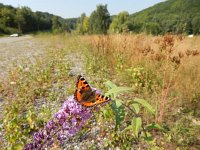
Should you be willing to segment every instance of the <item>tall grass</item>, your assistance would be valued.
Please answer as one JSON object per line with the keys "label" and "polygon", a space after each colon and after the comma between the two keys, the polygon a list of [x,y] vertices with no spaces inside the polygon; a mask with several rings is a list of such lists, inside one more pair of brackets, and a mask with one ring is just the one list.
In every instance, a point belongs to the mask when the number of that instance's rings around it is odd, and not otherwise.
{"label": "tall grass", "polygon": [[[99,63],[98,61],[100,61],[108,66],[110,73],[115,75],[110,77],[119,80],[119,84],[124,83],[130,85],[134,83],[133,75],[131,79],[131,67],[134,68],[140,67],[144,68],[144,74],[142,78],[143,82],[143,90],[138,93],[144,96],[143,92],[147,92],[147,98],[153,97],[157,99],[152,99],[152,103],[156,101],[159,101],[158,111],[166,111],[173,106],[177,105],[177,107],[187,102],[191,97],[192,99],[194,93],[198,93],[199,86],[200,72],[200,52],[198,48],[200,48],[200,42],[199,44],[200,37],[195,37],[192,39],[182,36],[172,35],[168,34],[163,37],[155,37],[144,35],[134,35],[127,35],[87,36],[81,37],[81,41],[84,43],[89,43],[89,49],[92,54],[93,58],[96,57],[97,61],[94,64],[94,66]],[[164,112],[160,112],[158,118],[162,122],[162,117]],[[106,66],[96,66],[100,70]],[[151,89],[145,89],[149,86],[145,84],[151,84]],[[182,97],[187,97],[187,100],[182,99]],[[132,69],[133,73],[135,69]],[[104,62],[106,59],[106,63]]]}
{"label": "tall grass", "polygon": [[[172,131],[175,130],[177,136],[170,136],[172,143],[174,142],[177,147],[178,142],[181,146],[188,145],[198,145],[199,137],[198,124],[193,123],[199,119],[200,113],[199,109],[200,107],[200,81],[200,37],[189,38],[179,35],[166,34],[165,36],[156,36],[158,37],[143,35],[144,34],[136,35],[123,34],[121,35],[105,35],[85,36],[81,37],[81,42],[89,44],[88,49],[85,53],[90,56],[87,56],[87,61],[86,68],[89,74],[93,74],[95,76],[109,78],[119,85],[123,85],[137,87],[134,93],[128,95],[124,95],[124,101],[133,96],[144,98],[154,106],[156,107],[156,116],[154,121],[162,124]],[[152,121],[147,112],[144,113],[147,122]],[[188,124],[184,124],[185,120],[189,122]],[[178,129],[174,127],[175,123],[178,127]],[[197,138],[189,138],[193,136]]]}

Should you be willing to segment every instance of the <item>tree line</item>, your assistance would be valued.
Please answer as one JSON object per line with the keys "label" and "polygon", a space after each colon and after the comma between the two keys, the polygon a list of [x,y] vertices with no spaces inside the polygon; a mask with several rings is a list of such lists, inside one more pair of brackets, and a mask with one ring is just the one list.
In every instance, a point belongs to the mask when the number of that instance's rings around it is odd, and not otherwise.
{"label": "tree line", "polygon": [[131,14],[125,11],[121,12],[115,16],[110,16],[107,9],[107,5],[98,5],[95,11],[88,17],[83,13],[78,20],[77,25],[76,31],[80,34],[88,34],[111,33],[119,33],[126,32],[139,33],[143,32],[148,34],[157,35],[161,35],[170,32],[177,34],[200,34],[200,0],[167,0],[167,1],[159,3],[151,7],[137,13]]}
{"label": "tree line", "polygon": [[52,14],[46,12],[42,12],[38,11],[34,12],[28,7],[22,6],[24,7],[21,7],[15,8],[9,5],[4,5],[0,3],[0,34],[5,34],[20,33],[24,33],[37,31],[52,30],[53,32],[57,32],[70,31],[70,26],[68,26],[68,22],[70,23],[71,20],[67,20],[62,18],[63,17],[56,16]]}
{"label": "tree line", "polygon": [[167,32],[171,32],[179,34],[200,34],[200,0],[167,0],[169,1],[162,2],[152,7],[146,9],[137,13],[131,14],[125,11],[120,12],[119,15],[111,16],[107,8],[107,5],[97,5],[96,9],[88,16],[83,12],[79,18],[73,18],[67,19],[47,13],[38,11],[34,12],[28,7],[23,7],[15,8],[11,6],[0,4],[0,33],[8,34],[13,33],[25,33],[29,32],[46,30],[50,30],[54,33],[67,32],[72,32],[78,34],[97,34],[118,33],[127,32],[138,33],[143,32],[155,35],[164,34]]}

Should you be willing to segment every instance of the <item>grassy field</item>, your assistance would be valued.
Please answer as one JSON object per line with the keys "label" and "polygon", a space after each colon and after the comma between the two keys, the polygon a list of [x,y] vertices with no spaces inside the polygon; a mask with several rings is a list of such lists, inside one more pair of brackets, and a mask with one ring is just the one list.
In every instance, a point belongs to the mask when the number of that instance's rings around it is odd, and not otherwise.
{"label": "grassy field", "polygon": [[[96,122],[96,126],[100,127],[98,133],[92,138],[94,141],[90,143],[91,139],[91,134],[81,142],[83,148],[88,149],[116,148],[125,149],[200,149],[200,54],[200,37],[189,38],[181,35],[150,36],[141,34],[135,35],[124,34],[118,35],[93,35],[83,36],[59,35],[41,34],[35,36],[33,40],[45,43],[46,47],[41,56],[35,58],[35,63],[31,63],[29,59],[24,59],[14,65],[9,73],[8,79],[0,81],[0,91],[4,104],[3,116],[1,120],[4,139],[0,141],[1,147],[18,148],[22,148],[26,143],[31,141],[34,133],[44,126],[46,123],[60,107],[67,97],[74,94],[77,75],[83,73],[85,77],[91,85],[107,93],[109,85],[114,84],[118,87],[128,88],[133,90],[121,90],[117,96],[110,95],[113,100],[110,104],[105,107],[100,108],[100,113],[94,113]],[[76,143],[78,139],[86,133],[89,133],[93,126],[89,120],[83,130],[74,137],[68,148],[73,148],[72,143]]]}

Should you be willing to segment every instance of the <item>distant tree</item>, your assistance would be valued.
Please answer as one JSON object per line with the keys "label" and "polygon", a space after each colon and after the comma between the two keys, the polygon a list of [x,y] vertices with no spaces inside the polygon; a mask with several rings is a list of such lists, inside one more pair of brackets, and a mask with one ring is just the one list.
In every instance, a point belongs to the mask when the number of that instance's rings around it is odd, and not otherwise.
{"label": "distant tree", "polygon": [[80,34],[84,34],[88,33],[89,29],[89,17],[86,16],[84,12],[82,15],[81,13],[81,16],[78,21],[77,26],[77,32]]}
{"label": "distant tree", "polygon": [[84,34],[89,32],[89,24],[90,22],[89,17],[86,16],[83,21],[83,30]]}
{"label": "distant tree", "polygon": [[35,15],[36,15],[37,29],[39,32],[40,28],[41,20],[42,16],[40,12],[36,12]]}
{"label": "distant tree", "polygon": [[0,16],[1,20],[0,18],[0,24],[2,24],[2,25],[11,27],[14,26],[14,21],[15,13],[14,9],[6,8],[8,7],[4,7],[0,9]]}
{"label": "distant tree", "polygon": [[96,10],[91,13],[89,25],[89,29],[90,33],[99,34],[106,34],[108,29],[111,22],[110,15],[107,9],[107,5],[97,5],[97,6]]}
{"label": "distant tree", "polygon": [[55,34],[56,33],[62,32],[62,24],[59,20],[59,17],[57,16],[53,16],[52,21],[52,30]]}
{"label": "distant tree", "polygon": [[140,33],[142,30],[142,26],[143,24],[142,23],[134,22],[130,20],[126,23],[130,26],[129,27],[130,31],[136,33]]}
{"label": "distant tree", "polygon": [[3,33],[10,33],[8,34],[12,33],[17,32],[16,28],[15,17],[15,11],[13,7],[4,7],[0,8],[0,32]]}
{"label": "distant tree", "polygon": [[200,34],[200,16],[195,16],[197,17],[194,17],[192,21],[192,25],[193,33],[196,34]]}
{"label": "distant tree", "polygon": [[16,12],[16,16],[15,20],[18,26],[19,33],[20,32],[22,32],[22,29],[25,24],[26,24],[24,15],[22,9],[18,8]]}
{"label": "distant tree", "polygon": [[17,8],[16,16],[16,20],[15,18],[17,25],[18,23],[18,30],[22,32],[26,32],[35,31],[37,28],[36,17],[35,15],[30,8],[26,7],[20,7],[22,8]]}
{"label": "distant tree", "polygon": [[188,34],[193,34],[193,29],[191,19],[188,19],[186,22],[185,32]]}
{"label": "distant tree", "polygon": [[94,10],[91,14],[90,18],[89,31],[91,33],[97,33],[97,30],[98,26],[97,23],[98,25],[97,21],[98,22],[96,18],[97,18],[97,12],[95,11]]}
{"label": "distant tree", "polygon": [[77,28],[77,24],[78,20],[77,22],[78,18],[68,18],[70,19],[65,19],[66,24],[67,23],[70,30],[71,31],[72,30],[76,30]]}
{"label": "distant tree", "polygon": [[40,20],[40,28],[43,30],[47,30],[48,28],[48,30],[52,29],[52,21],[53,15],[45,12],[46,13],[42,12],[41,13],[42,18],[41,16]]}
{"label": "distant tree", "polygon": [[129,15],[128,12],[124,11],[125,12],[121,12],[115,17],[110,25],[110,31],[114,33],[120,33],[124,31],[125,30],[129,30],[130,24],[127,22],[128,20]]}
{"label": "distant tree", "polygon": [[178,21],[176,25],[176,29],[175,33],[180,34],[181,33],[185,33],[186,31],[186,25],[185,21],[179,20],[181,21]]}
{"label": "distant tree", "polygon": [[62,31],[69,32],[70,32],[70,28],[68,24],[65,20],[62,20]]}
{"label": "distant tree", "polygon": [[144,23],[143,30],[144,31],[148,34],[157,35],[161,33],[161,30],[159,24],[155,22],[149,22],[145,24]]}
{"label": "distant tree", "polygon": [[78,21],[77,24],[77,29],[76,29],[79,35],[80,34],[84,34],[84,30],[83,27],[84,29],[83,24],[84,20],[86,16],[85,12],[84,14],[83,12],[80,17],[77,21]]}

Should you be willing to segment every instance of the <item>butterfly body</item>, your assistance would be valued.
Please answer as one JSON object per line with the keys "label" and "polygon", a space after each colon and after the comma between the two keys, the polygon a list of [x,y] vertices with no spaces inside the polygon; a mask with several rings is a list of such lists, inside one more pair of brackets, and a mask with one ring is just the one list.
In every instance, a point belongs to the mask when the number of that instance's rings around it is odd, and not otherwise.
{"label": "butterfly body", "polygon": [[91,102],[95,102],[95,95],[96,91],[89,90],[87,91],[82,91],[80,90],[81,95],[82,93],[81,98],[81,102],[87,102],[87,101]]}
{"label": "butterfly body", "polygon": [[77,101],[82,105],[86,107],[90,107],[94,106],[110,101],[111,99],[100,94],[97,94],[95,90],[92,90],[92,89],[87,82],[82,76],[78,76],[76,87],[76,90],[74,96]]}

